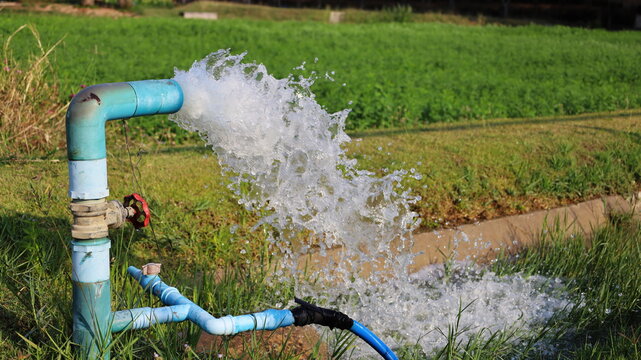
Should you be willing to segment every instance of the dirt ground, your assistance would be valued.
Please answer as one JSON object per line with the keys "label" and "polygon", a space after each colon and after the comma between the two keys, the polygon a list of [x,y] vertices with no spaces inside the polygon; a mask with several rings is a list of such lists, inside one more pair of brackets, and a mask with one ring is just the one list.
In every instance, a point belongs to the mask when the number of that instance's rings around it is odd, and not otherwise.
{"label": "dirt ground", "polygon": [[110,8],[97,8],[79,7],[68,4],[46,3],[35,3],[26,5],[16,2],[0,2],[0,11],[6,10],[30,11],[66,14],[71,15],[96,16],[117,18],[120,17],[132,17],[134,14]]}
{"label": "dirt ground", "polygon": [[302,359],[318,359],[325,360],[329,358],[328,349],[327,344],[323,343],[319,335],[314,328],[309,327],[295,327],[283,328],[272,331],[262,331],[243,333],[230,337],[227,343],[223,342],[225,337],[212,335],[202,332],[195,350],[200,353],[220,354],[235,359],[244,359],[243,354],[252,353],[252,350],[257,349],[268,352],[276,357],[279,355],[294,354],[300,355]]}

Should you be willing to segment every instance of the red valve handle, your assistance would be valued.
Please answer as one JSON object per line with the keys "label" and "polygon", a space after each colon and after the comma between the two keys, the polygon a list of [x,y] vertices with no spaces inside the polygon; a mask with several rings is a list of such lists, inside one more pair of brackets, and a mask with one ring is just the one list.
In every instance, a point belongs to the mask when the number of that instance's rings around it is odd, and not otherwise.
{"label": "red valve handle", "polygon": [[[151,214],[147,203],[145,199],[140,195],[136,193],[132,194],[124,197],[124,207],[126,208],[131,207],[134,211],[134,215],[126,219],[131,222],[136,229],[137,229],[149,226]],[[144,218],[140,218],[144,216]]]}

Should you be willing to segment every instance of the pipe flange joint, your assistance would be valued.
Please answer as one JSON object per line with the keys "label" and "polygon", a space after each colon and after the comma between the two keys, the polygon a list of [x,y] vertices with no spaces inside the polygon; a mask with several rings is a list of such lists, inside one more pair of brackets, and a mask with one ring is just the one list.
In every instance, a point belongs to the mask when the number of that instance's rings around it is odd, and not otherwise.
{"label": "pipe flange joint", "polygon": [[108,236],[108,227],[106,217],[108,206],[105,199],[100,199],[96,200],[74,201],[69,205],[73,215],[73,222],[71,231],[73,238],[82,240],[103,238]]}

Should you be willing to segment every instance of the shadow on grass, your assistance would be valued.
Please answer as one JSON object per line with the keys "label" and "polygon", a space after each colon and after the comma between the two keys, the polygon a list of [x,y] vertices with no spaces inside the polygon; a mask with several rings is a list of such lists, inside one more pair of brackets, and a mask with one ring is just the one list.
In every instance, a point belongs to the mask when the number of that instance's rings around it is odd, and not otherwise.
{"label": "shadow on grass", "polygon": [[70,301],[70,282],[67,275],[69,271],[70,256],[68,245],[69,222],[66,218],[39,216],[32,214],[15,212],[17,213],[0,215],[0,269],[0,331],[17,344],[22,342],[21,336],[36,343],[49,342],[46,331],[41,331],[53,324],[54,328],[69,330],[71,325]]}
{"label": "shadow on grass", "polygon": [[348,132],[352,138],[361,138],[398,135],[416,133],[437,132],[446,132],[508,126],[521,125],[530,125],[554,123],[573,122],[592,120],[602,118],[618,118],[634,116],[641,116],[641,111],[628,112],[613,114],[590,114],[577,116],[559,117],[520,119],[488,123],[479,119],[476,123],[456,124],[440,127],[428,127],[401,129],[397,129],[366,131],[362,131]]}
{"label": "shadow on grass", "polygon": [[638,359],[641,354],[638,346],[641,341],[641,309],[613,313],[612,315],[601,321],[595,320],[585,325],[585,328],[569,337],[565,340],[566,345],[558,354],[558,359],[608,359],[613,358],[624,359]]}
{"label": "shadow on grass", "polygon": [[[430,126],[426,127],[395,129],[386,129],[367,131],[348,131],[348,135],[353,138],[381,137],[407,134],[448,132],[477,129],[501,127],[507,126],[526,125],[544,124],[570,122],[577,122],[602,118],[620,118],[634,116],[641,116],[641,111],[634,111],[614,114],[590,114],[575,116],[522,119],[517,119],[490,123],[480,120],[475,123],[455,124],[439,127]],[[149,154],[172,154],[189,152],[193,152],[204,155],[213,154],[211,149],[203,143],[203,145],[194,145],[165,147],[148,151]],[[606,131],[617,134],[624,133],[616,130],[596,127],[582,126],[582,127]],[[641,143],[641,135],[629,133],[624,134],[637,136]],[[439,124],[434,122],[432,125]]]}
{"label": "shadow on grass", "polygon": [[[0,216],[0,358],[8,352],[7,358],[16,358],[25,354],[37,359],[62,358],[73,358],[71,343],[72,323],[72,297],[70,233],[70,220],[65,217],[39,216],[31,213],[6,212]],[[128,251],[136,233],[130,232],[115,232],[111,233],[113,263],[112,272],[117,271],[124,274],[124,263],[130,259]],[[112,298],[117,299],[123,286],[124,276],[119,276],[117,280],[112,278],[112,285],[117,291],[112,293]],[[139,290],[128,297],[141,298]]]}
{"label": "shadow on grass", "polygon": [[584,125],[577,125],[577,127],[593,130],[605,132],[615,135],[620,136],[626,136],[630,138],[634,142],[641,145],[641,133],[638,133],[629,131],[625,131],[608,128],[594,126]]}

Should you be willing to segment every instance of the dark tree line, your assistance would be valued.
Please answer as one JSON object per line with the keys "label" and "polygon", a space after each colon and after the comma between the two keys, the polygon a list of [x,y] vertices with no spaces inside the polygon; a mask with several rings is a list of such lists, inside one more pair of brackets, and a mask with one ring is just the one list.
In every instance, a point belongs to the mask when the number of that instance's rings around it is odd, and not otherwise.
{"label": "dark tree line", "polygon": [[641,16],[641,0],[485,0],[369,0],[226,0],[248,4],[258,4],[282,7],[330,8],[334,9],[357,8],[371,10],[378,10],[399,5],[410,5],[415,12],[437,11],[446,12],[454,12],[472,16],[482,14],[487,16],[524,18],[559,21],[564,23],[613,28],[628,28],[633,27],[637,15]]}

